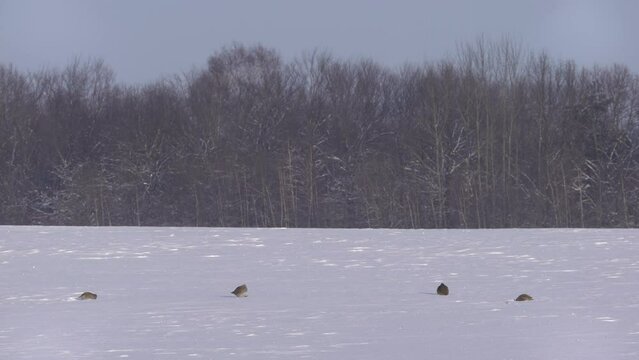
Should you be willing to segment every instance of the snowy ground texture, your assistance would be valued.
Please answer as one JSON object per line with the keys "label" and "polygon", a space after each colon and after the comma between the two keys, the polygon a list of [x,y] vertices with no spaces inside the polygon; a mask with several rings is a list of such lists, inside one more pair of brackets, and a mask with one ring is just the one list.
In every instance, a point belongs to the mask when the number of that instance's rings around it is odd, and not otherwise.
{"label": "snowy ground texture", "polygon": [[[1,227],[0,232],[0,359],[303,359],[639,359],[639,230],[394,230],[284,229]],[[229,292],[242,283],[249,285],[247,298],[236,298]],[[450,287],[450,296],[434,295],[441,280]],[[98,293],[98,300],[75,300],[84,290]],[[535,297],[530,303],[511,301],[522,292]]]}

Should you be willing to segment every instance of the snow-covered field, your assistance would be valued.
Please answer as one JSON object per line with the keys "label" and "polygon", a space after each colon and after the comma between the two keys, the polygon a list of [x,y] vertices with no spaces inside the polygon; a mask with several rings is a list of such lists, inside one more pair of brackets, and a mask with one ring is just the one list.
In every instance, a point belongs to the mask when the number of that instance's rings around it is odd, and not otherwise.
{"label": "snow-covered field", "polygon": [[[562,229],[518,230],[396,230],[293,229],[20,227],[0,226],[0,359],[282,359],[639,359],[639,230],[584,230]],[[242,282],[248,284],[248,298],[237,298],[229,293]],[[435,288],[443,281],[450,287],[450,296],[435,296]],[[75,300],[84,290],[98,293],[98,300]],[[534,296],[534,302],[515,302],[511,300],[523,292]]]}

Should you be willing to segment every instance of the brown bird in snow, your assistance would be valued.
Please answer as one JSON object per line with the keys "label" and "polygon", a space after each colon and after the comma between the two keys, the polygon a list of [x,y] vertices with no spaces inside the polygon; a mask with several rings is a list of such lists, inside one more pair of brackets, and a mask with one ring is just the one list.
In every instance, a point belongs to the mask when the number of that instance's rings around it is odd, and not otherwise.
{"label": "brown bird in snow", "polygon": [[514,300],[517,301],[529,301],[533,300],[532,296],[531,296],[527,294],[521,294]]}
{"label": "brown bird in snow", "polygon": [[97,294],[89,292],[85,292],[81,294],[77,299],[82,300],[96,300],[97,298]]}
{"label": "brown bird in snow", "polygon": [[237,297],[245,297],[247,296],[247,292],[248,290],[246,284],[241,284],[243,285],[238,286],[235,290],[230,293],[234,294]]}
{"label": "brown bird in snow", "polygon": [[442,283],[438,286],[437,290],[437,294],[440,295],[447,295],[449,294],[449,290],[447,286],[443,283]]}

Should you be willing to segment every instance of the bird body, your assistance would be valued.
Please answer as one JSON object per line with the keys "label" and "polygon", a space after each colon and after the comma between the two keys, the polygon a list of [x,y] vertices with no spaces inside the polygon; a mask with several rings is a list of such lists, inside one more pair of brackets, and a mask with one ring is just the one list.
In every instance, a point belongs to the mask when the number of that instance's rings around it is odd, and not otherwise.
{"label": "bird body", "polygon": [[89,292],[84,292],[77,298],[80,300],[96,300],[97,298],[97,294]]}
{"label": "bird body", "polygon": [[449,294],[449,290],[447,286],[443,283],[442,283],[438,286],[437,290],[437,294],[439,295],[443,295],[445,296]]}
{"label": "bird body", "polygon": [[234,294],[237,297],[245,297],[247,296],[247,292],[248,290],[246,284],[241,284],[243,285],[238,286],[235,290],[230,293]]}
{"label": "bird body", "polygon": [[514,300],[517,301],[529,301],[533,300],[532,296],[531,296],[527,294],[521,294]]}

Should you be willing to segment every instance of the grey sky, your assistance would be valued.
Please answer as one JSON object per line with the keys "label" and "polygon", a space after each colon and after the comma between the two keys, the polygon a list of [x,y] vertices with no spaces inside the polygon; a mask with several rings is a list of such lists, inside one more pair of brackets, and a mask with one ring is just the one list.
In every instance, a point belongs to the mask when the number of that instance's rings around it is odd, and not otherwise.
{"label": "grey sky", "polygon": [[138,83],[204,66],[207,58],[222,47],[237,41],[248,45],[259,43],[275,49],[287,59],[315,49],[326,50],[340,58],[370,58],[390,66],[441,59],[455,53],[457,44],[474,40],[481,35],[496,39],[506,35],[530,49],[547,51],[553,58],[573,59],[582,65],[622,63],[639,73],[639,43],[636,38],[639,33],[639,1],[635,0],[463,0],[439,1],[395,0],[391,1],[335,0],[310,1],[296,0],[231,0],[227,1],[177,0],[136,1],[130,0],[0,0],[0,63],[11,63],[23,70],[37,70],[47,67],[62,67],[76,56],[101,58],[114,69],[119,81]]}

